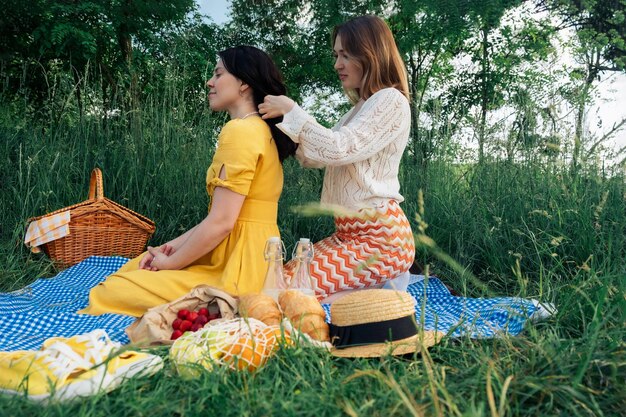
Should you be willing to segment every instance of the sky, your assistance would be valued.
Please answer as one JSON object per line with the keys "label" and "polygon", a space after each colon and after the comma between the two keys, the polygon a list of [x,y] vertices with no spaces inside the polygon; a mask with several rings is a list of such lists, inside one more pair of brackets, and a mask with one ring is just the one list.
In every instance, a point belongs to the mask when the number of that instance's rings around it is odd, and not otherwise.
{"label": "sky", "polygon": [[218,24],[225,23],[228,19],[227,15],[230,2],[229,0],[196,0],[199,6],[201,13],[210,16],[213,21]]}
{"label": "sky", "polygon": [[[589,109],[587,116],[588,127],[592,133],[599,137],[605,132],[609,131],[612,126],[626,116],[626,73],[606,75],[603,80],[599,85],[599,99],[596,100],[596,104]],[[230,0],[196,0],[199,5],[201,13],[209,16],[215,23],[220,24],[224,23],[228,20],[228,16]],[[621,130],[613,139],[607,141],[607,145],[611,145],[616,149],[620,149],[626,146],[626,128]]]}

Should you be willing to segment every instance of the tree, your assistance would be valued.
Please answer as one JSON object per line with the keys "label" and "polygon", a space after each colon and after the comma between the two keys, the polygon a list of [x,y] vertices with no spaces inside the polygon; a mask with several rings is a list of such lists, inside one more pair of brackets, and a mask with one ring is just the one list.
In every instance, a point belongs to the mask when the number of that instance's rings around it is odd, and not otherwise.
{"label": "tree", "polygon": [[[524,8],[517,8],[504,15],[498,17],[499,24],[492,23],[488,31],[482,23],[478,25],[478,35],[467,42],[467,52],[473,64],[460,71],[460,79],[466,80],[456,92],[455,100],[465,101],[465,108],[477,107],[478,117],[472,118],[478,143],[479,163],[484,160],[487,139],[491,136],[487,120],[488,112],[510,110],[515,113],[517,134],[509,137],[509,143],[505,145],[510,161],[513,157],[512,152],[521,145],[526,147],[535,145],[537,137],[532,130],[534,116],[530,114],[539,107],[532,104],[545,88],[540,82],[546,78],[537,68],[537,63],[545,60],[554,50],[551,42],[554,32],[553,28],[545,21],[539,21],[531,17],[525,17]],[[479,23],[484,19],[479,17]]]}
{"label": "tree", "polygon": [[573,71],[574,80],[579,80],[577,90],[571,100],[576,109],[574,144],[571,167],[573,174],[577,171],[585,140],[583,132],[584,116],[587,108],[592,99],[593,86],[603,71],[626,71],[626,0],[538,0],[538,9],[552,13],[561,19],[558,29],[574,29],[576,34],[576,45],[574,49],[575,57],[583,66]]}
{"label": "tree", "polygon": [[[113,25],[121,56],[120,67],[125,69],[130,83],[130,106],[131,114],[135,114],[138,108],[140,91],[137,84],[138,75],[133,67],[133,36],[140,42],[146,40],[147,36],[168,25],[178,22],[183,22],[187,14],[196,8],[194,0],[109,0],[107,6],[107,13]],[[140,120],[135,117],[130,120]]]}
{"label": "tree", "polygon": [[[132,108],[136,108],[139,92],[136,86],[137,76],[133,69],[133,45],[150,39],[150,34],[175,23],[184,21],[190,11],[195,10],[194,0],[87,0],[83,1],[65,0],[58,1],[46,0],[34,0],[28,3],[17,0],[7,0],[11,3],[5,9],[7,18],[2,23],[1,59],[3,70],[9,72],[9,66],[33,62],[44,68],[50,60],[58,59],[74,77],[77,101],[82,114],[81,81],[87,75],[88,63],[92,63],[92,67],[97,74],[102,74],[111,95],[115,94],[119,78],[128,80]],[[45,89],[46,85],[31,85],[35,89]]]}
{"label": "tree", "polygon": [[[414,1],[400,1],[389,20],[399,48],[405,56],[411,93],[412,126],[411,135],[412,151],[415,161],[424,168],[436,149],[435,138],[443,136],[437,134],[433,135],[422,127],[421,113],[430,112],[431,121],[433,117],[432,109],[440,109],[433,100],[427,100],[427,95],[436,81],[448,78],[453,72],[451,61],[461,48],[463,42],[469,35],[467,16],[469,3],[450,1],[431,1],[423,0],[418,2]],[[437,114],[447,115],[447,108],[440,113],[436,110]]]}
{"label": "tree", "polygon": [[248,44],[256,46],[266,51],[274,60],[281,69],[286,80],[290,95],[297,99],[301,98],[302,88],[313,83],[317,72],[319,58],[311,60],[314,51],[310,50],[309,28],[302,24],[302,17],[309,4],[296,0],[259,0],[255,1],[239,0],[234,0],[231,4],[232,19],[226,27],[230,47],[239,44]]}

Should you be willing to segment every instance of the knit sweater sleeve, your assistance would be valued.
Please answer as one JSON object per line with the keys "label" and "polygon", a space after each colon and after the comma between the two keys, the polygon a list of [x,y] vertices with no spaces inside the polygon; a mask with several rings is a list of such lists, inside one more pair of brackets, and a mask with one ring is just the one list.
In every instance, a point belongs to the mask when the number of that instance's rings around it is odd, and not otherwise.
{"label": "knit sweater sleeve", "polygon": [[307,168],[316,168],[320,169],[325,167],[324,163],[314,160],[307,158],[304,154],[304,148],[300,145],[297,150],[295,155],[296,159],[297,159],[302,167]]}
{"label": "knit sweater sleeve", "polygon": [[410,108],[407,100],[396,88],[387,88],[377,92],[364,103],[362,109],[346,125],[335,131],[324,127],[298,106],[294,107],[284,118],[282,123],[277,126],[295,142],[300,144],[302,158],[312,162],[316,162],[329,166],[338,166],[350,164],[368,159],[391,143],[410,123]]}

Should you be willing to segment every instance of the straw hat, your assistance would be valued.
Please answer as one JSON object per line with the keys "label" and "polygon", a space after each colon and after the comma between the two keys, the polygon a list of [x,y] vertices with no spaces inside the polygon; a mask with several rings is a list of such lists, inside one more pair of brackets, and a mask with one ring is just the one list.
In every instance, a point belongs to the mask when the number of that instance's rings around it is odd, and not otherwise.
{"label": "straw hat", "polygon": [[443,337],[444,333],[432,331],[421,331],[415,321],[415,309],[414,300],[408,293],[387,289],[370,289],[357,291],[340,298],[331,305],[331,314],[330,335],[333,346],[331,353],[339,357],[378,357],[390,354],[399,355],[415,352],[422,346],[426,348],[435,344]]}

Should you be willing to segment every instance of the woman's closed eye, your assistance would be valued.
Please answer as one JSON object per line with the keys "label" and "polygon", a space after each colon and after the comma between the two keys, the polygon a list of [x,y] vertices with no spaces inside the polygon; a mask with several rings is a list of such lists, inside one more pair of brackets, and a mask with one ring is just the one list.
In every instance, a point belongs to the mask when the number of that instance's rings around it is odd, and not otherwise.
{"label": "woman's closed eye", "polygon": [[345,60],[350,60],[350,56],[347,54],[343,54],[339,55],[335,53],[333,55],[333,59],[336,60],[340,58],[340,57]]}

